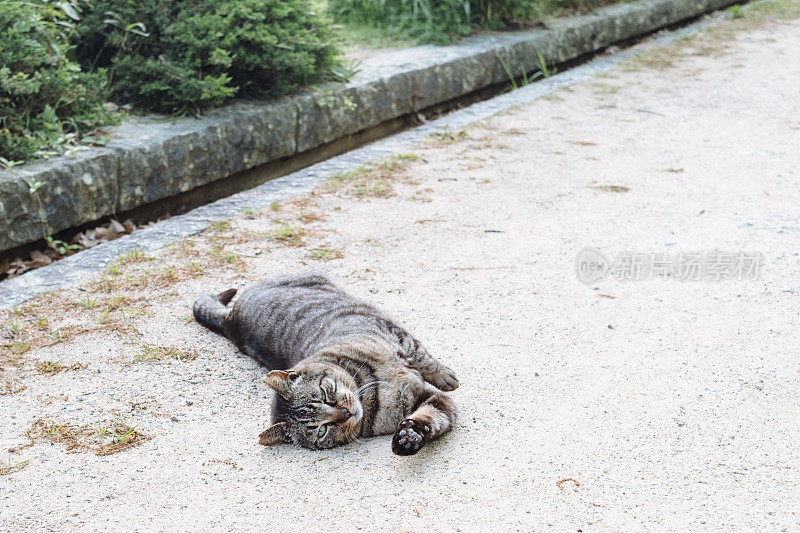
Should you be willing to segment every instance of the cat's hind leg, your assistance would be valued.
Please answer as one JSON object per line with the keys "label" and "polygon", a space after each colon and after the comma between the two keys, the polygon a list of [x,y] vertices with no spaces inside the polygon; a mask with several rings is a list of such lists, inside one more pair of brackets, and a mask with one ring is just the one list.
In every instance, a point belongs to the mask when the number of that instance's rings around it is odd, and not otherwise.
{"label": "cat's hind leg", "polygon": [[396,337],[399,344],[397,355],[411,368],[420,372],[422,379],[441,390],[448,392],[454,390],[460,385],[454,371],[429,354],[426,348],[412,335],[404,329],[391,321],[383,319],[380,326],[389,334]]}
{"label": "cat's hind leg", "polygon": [[410,336],[411,341],[409,345],[404,345],[397,355],[406,361],[409,367],[419,371],[424,380],[434,386],[443,391],[450,391],[454,390],[459,386],[459,382],[453,370],[430,355],[424,346]]}
{"label": "cat's hind leg", "polygon": [[420,403],[414,412],[401,422],[394,434],[392,441],[392,452],[403,456],[416,454],[425,444],[451,430],[457,418],[457,409],[454,401],[446,395],[429,387],[426,391],[428,397]]}
{"label": "cat's hind leg", "polygon": [[196,300],[193,305],[193,315],[198,322],[209,329],[223,336],[227,336],[224,325],[224,320],[229,310],[227,306],[236,294],[238,289],[232,288],[216,295],[210,294],[203,295]]}

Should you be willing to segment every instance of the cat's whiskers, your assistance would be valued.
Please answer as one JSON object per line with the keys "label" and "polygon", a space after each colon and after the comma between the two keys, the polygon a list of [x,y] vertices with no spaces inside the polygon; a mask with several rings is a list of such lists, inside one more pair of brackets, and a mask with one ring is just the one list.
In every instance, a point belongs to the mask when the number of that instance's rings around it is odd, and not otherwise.
{"label": "cat's whiskers", "polygon": [[360,375],[362,371],[366,366],[366,361],[362,361],[359,365],[355,372],[351,372],[349,373],[353,376],[354,380]]}
{"label": "cat's whiskers", "polygon": [[363,385],[359,388],[357,390],[355,394],[356,397],[360,399],[361,394],[370,388],[370,387],[375,386],[382,384],[387,384],[387,382],[378,380]]}

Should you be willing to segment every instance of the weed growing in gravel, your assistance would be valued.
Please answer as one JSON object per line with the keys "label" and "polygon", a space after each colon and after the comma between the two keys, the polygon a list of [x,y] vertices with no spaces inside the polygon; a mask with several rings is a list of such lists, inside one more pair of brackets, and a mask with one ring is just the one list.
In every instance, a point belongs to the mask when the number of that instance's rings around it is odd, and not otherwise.
{"label": "weed growing in gravel", "polygon": [[392,183],[398,181],[408,181],[408,177],[404,171],[410,163],[420,158],[414,154],[396,154],[392,158],[369,164],[347,172],[335,174],[327,182],[316,189],[315,194],[329,194],[333,193],[342,194],[354,197],[379,197],[386,198],[394,195]]}
{"label": "weed growing in gravel", "polygon": [[331,247],[320,247],[318,248],[311,249],[308,256],[310,259],[326,261],[330,260],[337,259],[344,257],[343,252],[339,249]]}
{"label": "weed growing in gravel", "polygon": [[225,251],[223,247],[219,246],[221,247],[216,247],[211,250],[211,255],[217,262],[221,263],[230,264],[234,264],[240,261],[236,253],[229,251]]}
{"label": "weed growing in gravel", "polygon": [[153,261],[155,258],[146,254],[141,250],[141,249],[137,248],[130,251],[124,253],[120,255],[117,259],[116,264],[122,266],[132,263],[138,263],[146,261]]}
{"label": "weed growing in gravel", "polygon": [[217,221],[210,224],[204,233],[212,233],[231,229],[232,224],[230,220],[225,220],[223,221]]}
{"label": "weed growing in gravel", "polygon": [[78,301],[79,306],[84,309],[88,310],[93,308],[98,304],[98,300],[91,298],[88,293],[84,298]]}
{"label": "weed growing in gravel", "polygon": [[431,133],[429,137],[435,140],[434,146],[442,146],[451,144],[465,140],[470,139],[469,134],[464,130],[460,130],[457,132],[453,132],[446,128],[441,131]]}
{"label": "weed growing in gravel", "polygon": [[105,424],[98,422],[93,426],[85,425],[75,425],[39,419],[35,421],[26,434],[30,441],[28,446],[33,445],[38,439],[66,445],[66,453],[74,453],[91,451],[100,456],[111,455],[141,444],[148,438],[136,430],[136,426],[130,426],[122,422],[116,421]]}
{"label": "weed growing in gravel", "polygon": [[325,221],[325,217],[320,213],[316,211],[302,211],[297,217],[300,222],[307,224],[312,222]]}
{"label": "weed growing in gravel", "polygon": [[75,363],[71,365],[62,365],[60,360],[55,362],[49,361],[41,361],[36,365],[36,369],[40,374],[47,375],[54,375],[63,372],[77,370],[81,370],[87,368],[89,364],[81,363]]}
{"label": "weed growing in gravel", "polygon": [[26,328],[20,334],[21,339],[10,342],[0,342],[0,348],[15,356],[19,356],[24,354],[32,349],[51,346],[72,339],[78,335],[89,330],[78,326],[71,325],[50,330],[43,331],[36,328]]}
{"label": "weed growing in gravel", "polygon": [[5,327],[12,335],[17,335],[21,332],[21,327],[18,319],[14,318],[8,320]]}
{"label": "weed growing in gravel", "polygon": [[360,184],[352,186],[350,190],[350,194],[356,197],[363,197],[367,196],[374,197],[389,197],[393,195],[393,189],[387,182],[375,180],[365,184]]}
{"label": "weed growing in gravel", "polygon": [[142,342],[139,350],[135,353],[130,362],[132,363],[161,361],[167,359],[174,359],[180,361],[190,361],[196,359],[199,355],[196,350],[183,350],[174,346],[160,346]]}
{"label": "weed growing in gravel", "polygon": [[9,475],[13,473],[18,472],[28,466],[29,460],[20,461],[12,464],[11,460],[9,459],[8,463],[4,465],[0,465],[0,476]]}
{"label": "weed growing in gravel", "polygon": [[273,229],[270,233],[270,238],[274,241],[291,246],[301,246],[303,243],[303,238],[306,234],[306,230],[301,227],[284,224],[280,224],[277,228]]}
{"label": "weed growing in gravel", "polygon": [[125,273],[118,269],[107,271],[107,275],[100,278],[91,289],[95,292],[116,293],[130,291],[141,291],[154,288],[163,288],[185,280],[196,278],[205,272],[202,265],[198,262],[192,262],[187,264],[179,264],[165,265],[157,268],[145,269],[139,272]]}
{"label": "weed growing in gravel", "polygon": [[[33,349],[46,347],[73,340],[80,335],[92,332],[114,331],[126,335],[136,331],[129,320],[132,315],[143,313],[143,308],[136,304],[146,301],[144,296],[137,297],[120,295],[112,296],[101,295],[99,290],[94,290],[94,296],[85,295],[79,298],[68,291],[59,291],[39,295],[26,305],[17,308],[11,312],[0,313],[0,320],[5,314],[8,318],[0,336],[0,352],[6,357],[18,357]],[[77,369],[74,365],[64,369],[71,370]],[[46,372],[58,367],[60,362]]]}
{"label": "weed growing in gravel", "polygon": [[627,72],[637,72],[645,68],[650,68],[660,70],[668,69],[674,65],[676,58],[675,53],[667,47],[659,47],[644,51],[624,60],[621,64],[621,68]]}

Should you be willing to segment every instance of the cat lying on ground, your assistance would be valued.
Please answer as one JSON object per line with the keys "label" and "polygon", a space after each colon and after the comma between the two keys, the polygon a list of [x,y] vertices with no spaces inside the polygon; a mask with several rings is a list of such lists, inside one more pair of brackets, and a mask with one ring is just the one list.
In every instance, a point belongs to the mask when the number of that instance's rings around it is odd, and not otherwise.
{"label": "cat lying on ground", "polygon": [[456,418],[456,405],[444,392],[456,389],[459,383],[453,371],[432,357],[421,343],[379,309],[346,293],[321,274],[304,274],[283,277],[263,282],[243,291],[231,307],[226,307],[238,291],[230,289],[217,295],[205,295],[194,301],[193,312],[196,320],[209,329],[230,339],[240,350],[269,368],[267,383],[275,392],[272,407],[272,425],[260,435],[260,443],[267,446],[291,441],[307,448],[320,449],[346,444],[358,438],[394,433],[391,450],[398,455],[414,455],[427,443],[451,430]]}

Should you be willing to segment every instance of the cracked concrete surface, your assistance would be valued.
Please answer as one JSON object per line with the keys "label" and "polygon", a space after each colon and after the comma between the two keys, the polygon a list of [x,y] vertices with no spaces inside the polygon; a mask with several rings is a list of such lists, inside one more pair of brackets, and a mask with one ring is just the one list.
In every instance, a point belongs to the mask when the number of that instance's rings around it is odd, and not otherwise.
{"label": "cracked concrete surface", "polygon": [[[429,139],[385,179],[378,169],[261,212],[238,214],[231,222],[147,258],[129,256],[106,278],[35,300],[33,306],[4,314],[2,377],[27,388],[0,397],[2,460],[18,470],[0,477],[0,528],[65,530],[119,527],[135,530],[483,530],[796,529],[800,522],[800,422],[797,295],[800,187],[800,21],[775,21],[753,31],[702,37],[654,49],[600,77],[568,88],[460,132]],[[257,435],[267,422],[268,393],[257,365],[190,320],[190,304],[198,293],[247,284],[279,273],[311,268],[329,271],[352,291],[388,309],[459,375],[461,386],[453,395],[463,413],[455,432],[410,458],[392,456],[388,436],[322,452],[257,446]],[[622,252],[752,251],[764,254],[758,281],[689,282],[604,280],[586,286],[575,278],[575,255],[588,245],[610,255]],[[121,420],[148,438],[142,444],[109,456],[66,452],[65,445],[41,435],[30,444],[25,432],[38,420],[100,429]],[[35,370],[41,361],[89,365],[53,374]],[[63,325],[61,342],[53,329]]]}

